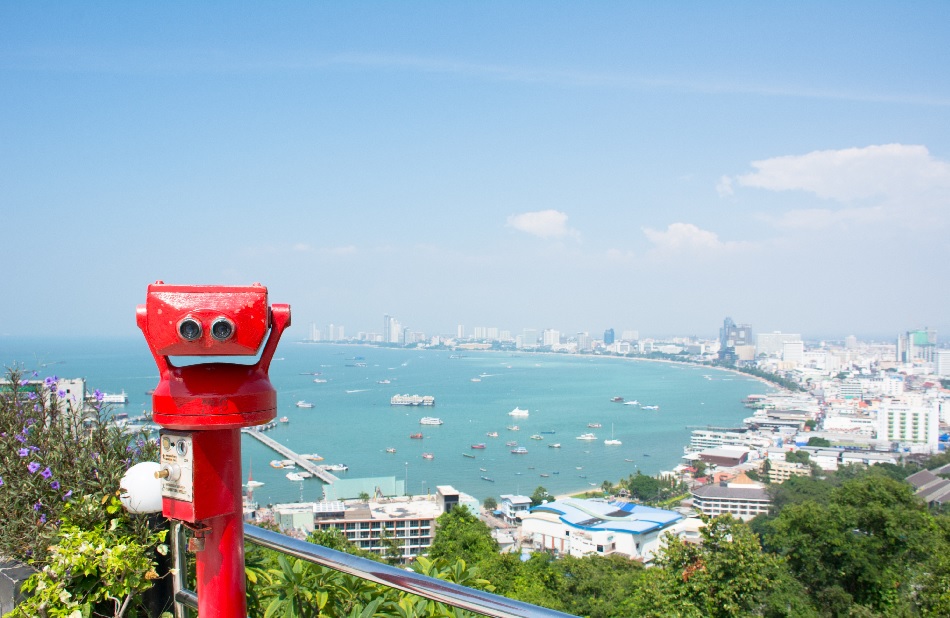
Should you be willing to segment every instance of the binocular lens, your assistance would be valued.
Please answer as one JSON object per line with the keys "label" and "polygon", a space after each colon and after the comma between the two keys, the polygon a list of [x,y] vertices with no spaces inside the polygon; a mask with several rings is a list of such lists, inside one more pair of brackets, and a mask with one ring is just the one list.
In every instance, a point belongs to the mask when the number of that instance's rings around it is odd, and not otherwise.
{"label": "binocular lens", "polygon": [[193,318],[188,317],[181,321],[178,326],[178,331],[181,338],[186,341],[194,341],[201,337],[202,329],[200,323]]}
{"label": "binocular lens", "polygon": [[221,317],[216,319],[212,324],[211,329],[211,334],[214,339],[218,341],[225,341],[231,338],[234,332],[234,324],[229,319]]}

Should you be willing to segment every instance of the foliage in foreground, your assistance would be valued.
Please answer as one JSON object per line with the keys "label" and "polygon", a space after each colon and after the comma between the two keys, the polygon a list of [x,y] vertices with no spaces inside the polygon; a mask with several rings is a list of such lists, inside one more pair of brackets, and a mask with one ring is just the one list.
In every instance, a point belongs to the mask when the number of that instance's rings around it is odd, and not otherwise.
{"label": "foliage in foreground", "polygon": [[58,388],[55,375],[36,385],[16,370],[9,370],[7,383],[0,390],[0,511],[4,516],[4,525],[0,529],[0,554],[29,564],[39,570],[23,587],[35,596],[15,609],[13,616],[62,616],[77,617],[135,615],[139,608],[138,594],[151,586],[157,549],[164,535],[153,533],[144,517],[127,515],[115,497],[121,477],[132,464],[155,457],[155,445],[143,435],[129,437],[110,417],[99,398],[90,406]]}

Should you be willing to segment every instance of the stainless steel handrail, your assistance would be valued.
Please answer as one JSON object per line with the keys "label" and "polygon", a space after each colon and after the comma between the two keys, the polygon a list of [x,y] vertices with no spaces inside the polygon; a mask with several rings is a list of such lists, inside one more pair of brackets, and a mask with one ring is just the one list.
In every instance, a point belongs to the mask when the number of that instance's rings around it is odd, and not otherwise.
{"label": "stainless steel handrail", "polygon": [[[377,562],[290,537],[245,523],[244,536],[247,541],[306,561],[425,598],[487,616],[501,618],[540,618],[571,617],[571,615],[456,584]],[[173,550],[176,556],[177,567],[175,591],[176,618],[185,605],[197,610],[197,596],[194,591],[184,588],[184,526],[177,524],[173,529]]]}

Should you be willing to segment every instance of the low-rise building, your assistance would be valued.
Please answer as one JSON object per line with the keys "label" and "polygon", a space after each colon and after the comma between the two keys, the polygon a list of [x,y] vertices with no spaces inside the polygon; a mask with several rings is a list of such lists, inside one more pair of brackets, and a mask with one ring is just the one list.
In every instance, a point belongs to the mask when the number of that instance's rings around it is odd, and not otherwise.
{"label": "low-rise building", "polygon": [[762,513],[768,513],[772,500],[762,484],[754,482],[743,473],[731,482],[725,483],[699,486],[691,489],[692,506],[704,514],[714,516],[728,513],[740,519],[747,521]]}
{"label": "low-rise building", "polygon": [[809,476],[811,473],[811,467],[805,464],[788,462],[779,460],[770,460],[768,474],[770,482],[780,484],[787,480],[793,476]]}
{"label": "low-rise building", "polygon": [[594,554],[604,556],[614,554],[620,554],[646,563],[651,562],[666,533],[678,534],[680,530],[679,524],[684,518],[680,513],[624,502],[608,502],[604,500],[584,499],[562,499],[533,507],[522,519],[522,543],[531,545],[535,550],[553,551],[557,554],[579,557]]}
{"label": "low-rise building", "polygon": [[531,498],[526,496],[520,495],[502,494],[500,497],[500,502],[498,506],[502,519],[510,525],[515,525],[519,523],[521,517],[528,512],[531,506]]}

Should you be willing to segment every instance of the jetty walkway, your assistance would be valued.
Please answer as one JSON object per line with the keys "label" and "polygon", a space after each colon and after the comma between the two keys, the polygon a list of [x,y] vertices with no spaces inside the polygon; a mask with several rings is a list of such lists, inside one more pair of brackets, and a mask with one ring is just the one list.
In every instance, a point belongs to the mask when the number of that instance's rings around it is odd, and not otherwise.
{"label": "jetty walkway", "polygon": [[294,461],[297,465],[326,483],[331,484],[340,479],[322,468],[309,461],[287,447],[281,444],[257,430],[250,428],[242,428],[241,432],[254,438],[277,452],[285,458]]}

